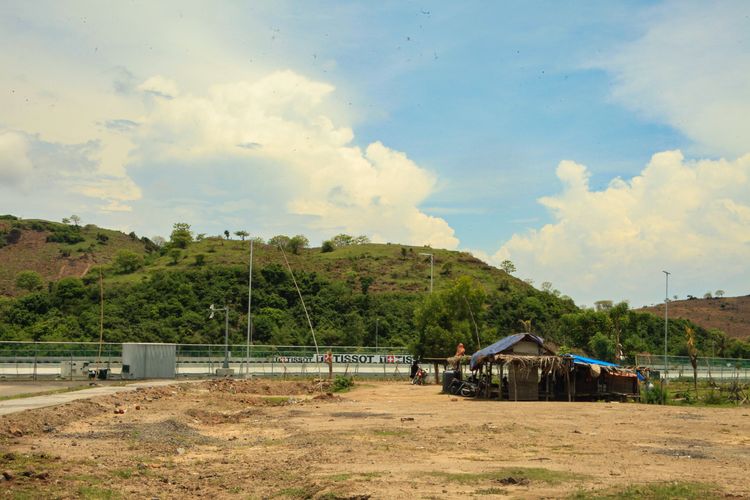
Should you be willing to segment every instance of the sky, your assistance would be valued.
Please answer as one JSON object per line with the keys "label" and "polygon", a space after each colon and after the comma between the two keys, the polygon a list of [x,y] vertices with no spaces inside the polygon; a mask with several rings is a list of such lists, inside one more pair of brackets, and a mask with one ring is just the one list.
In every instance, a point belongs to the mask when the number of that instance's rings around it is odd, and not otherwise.
{"label": "sky", "polygon": [[305,234],[314,246],[338,233],[370,236],[371,240],[469,251],[495,266],[507,258],[515,264],[517,277],[551,285],[583,306],[598,300],[628,300],[635,307],[664,301],[666,270],[671,271],[669,297],[725,290],[726,296],[750,294],[750,24],[750,3],[744,1],[394,2],[194,2],[6,1],[0,6],[0,213],[57,220],[75,213],[86,222],[148,236],[168,236],[174,222],[188,222],[197,234],[243,230],[265,238],[278,234]]}

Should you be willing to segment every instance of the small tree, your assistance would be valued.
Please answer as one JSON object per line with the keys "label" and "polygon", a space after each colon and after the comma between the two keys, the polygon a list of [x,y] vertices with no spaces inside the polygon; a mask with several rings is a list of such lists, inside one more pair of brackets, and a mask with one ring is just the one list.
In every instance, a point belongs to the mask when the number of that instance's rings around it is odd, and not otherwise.
{"label": "small tree", "polygon": [[15,283],[16,288],[24,290],[29,291],[29,292],[41,289],[43,285],[43,280],[40,274],[34,271],[26,270],[28,271],[22,271],[17,277]]}
{"label": "small tree", "polygon": [[688,351],[688,355],[690,359],[691,364],[693,368],[694,376],[694,386],[697,398],[698,391],[697,386],[697,365],[698,351],[695,342],[695,331],[689,326],[685,327],[686,340]]}
{"label": "small tree", "polygon": [[115,260],[115,267],[118,273],[123,274],[129,274],[134,272],[143,265],[143,260],[141,256],[136,253],[129,250],[120,250],[117,254]]}
{"label": "small tree", "polygon": [[725,295],[725,291],[720,289],[718,290],[716,290],[715,295],[716,297],[721,298]]}
{"label": "small tree", "polygon": [[77,229],[79,226],[80,221],[81,223],[81,218],[77,215],[74,214],[70,216],[70,220],[74,225]]}
{"label": "small tree", "polygon": [[706,292],[703,297],[705,299],[709,299],[713,298],[713,297],[711,292]]}
{"label": "small tree", "polygon": [[268,244],[274,247],[280,247],[287,250],[290,239],[288,236],[282,235],[276,235],[268,240]]}
{"label": "small tree", "polygon": [[162,248],[166,243],[165,237],[164,239],[162,236],[152,236],[151,240],[158,248]]}
{"label": "small tree", "polygon": [[363,276],[359,278],[361,289],[361,290],[364,295],[368,295],[369,288],[374,281],[374,278],[370,276]]}
{"label": "small tree", "polygon": [[605,361],[611,361],[615,358],[616,347],[614,341],[602,333],[598,332],[589,339],[588,347],[594,356]]}
{"label": "small tree", "polygon": [[70,218],[65,217],[63,218],[62,219],[62,223],[67,225],[71,223]]}
{"label": "small tree", "polygon": [[230,234],[229,230],[225,230],[224,233],[225,236],[228,241],[230,238]]}
{"label": "small tree", "polygon": [[288,247],[293,254],[299,254],[300,250],[308,247],[310,241],[303,235],[296,235],[289,240]]}
{"label": "small tree", "polygon": [[193,241],[192,237],[192,233],[189,224],[185,223],[175,223],[173,226],[173,230],[170,236],[170,243],[176,248],[186,248]]}
{"label": "small tree", "polygon": [[507,259],[502,261],[500,265],[500,269],[504,271],[508,274],[512,274],[512,273],[516,272],[516,268],[512,261],[511,261]]}
{"label": "small tree", "polygon": [[354,238],[351,236],[343,233],[333,237],[332,240],[333,243],[336,248],[339,248],[351,245],[354,243]]}
{"label": "small tree", "polygon": [[321,250],[321,252],[324,253],[333,252],[335,248],[333,244],[330,240],[327,240],[322,243]]}
{"label": "small tree", "polygon": [[549,293],[551,292],[552,288],[552,283],[548,281],[544,281],[546,282],[542,282],[541,287],[544,292]]}
{"label": "small tree", "polygon": [[235,235],[241,238],[241,239],[243,242],[248,235],[249,237],[249,233],[248,232],[244,230],[242,230],[234,232]]}
{"label": "small tree", "polygon": [[172,265],[176,265],[180,259],[182,255],[182,251],[178,248],[173,248],[169,251],[169,255],[172,260]]}
{"label": "small tree", "polygon": [[602,312],[611,310],[613,307],[613,301],[611,300],[600,300],[594,302],[595,307],[596,311]]}
{"label": "small tree", "polygon": [[5,237],[5,239],[8,244],[13,244],[17,243],[20,239],[23,233],[21,229],[17,227],[12,227]]}

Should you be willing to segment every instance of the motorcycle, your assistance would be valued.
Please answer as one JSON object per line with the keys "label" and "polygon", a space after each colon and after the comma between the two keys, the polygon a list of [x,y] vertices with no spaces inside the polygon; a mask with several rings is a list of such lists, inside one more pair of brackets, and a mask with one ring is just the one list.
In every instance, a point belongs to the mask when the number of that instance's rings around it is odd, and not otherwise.
{"label": "motorcycle", "polygon": [[414,385],[424,385],[425,383],[426,376],[426,372],[420,367],[417,371],[411,382]]}

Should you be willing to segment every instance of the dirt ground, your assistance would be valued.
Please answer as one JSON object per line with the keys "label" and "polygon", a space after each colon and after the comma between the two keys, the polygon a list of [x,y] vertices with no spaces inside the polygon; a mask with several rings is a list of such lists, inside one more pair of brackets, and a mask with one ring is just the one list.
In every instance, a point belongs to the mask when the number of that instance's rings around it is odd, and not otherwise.
{"label": "dirt ground", "polygon": [[440,394],[438,385],[412,386],[405,382],[360,382],[348,393],[331,394],[312,381],[253,380],[241,381],[221,380],[145,389],[0,417],[0,498],[50,497],[55,498],[324,498],[333,499],[498,497],[531,498],[600,497],[665,498],[750,497],[750,408],[665,407],[619,403],[519,403],[469,400]]}

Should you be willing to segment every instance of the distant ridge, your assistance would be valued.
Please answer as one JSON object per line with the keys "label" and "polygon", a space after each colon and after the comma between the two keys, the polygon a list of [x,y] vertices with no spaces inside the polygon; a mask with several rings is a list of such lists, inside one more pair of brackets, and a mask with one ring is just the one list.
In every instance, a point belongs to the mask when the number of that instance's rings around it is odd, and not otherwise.
{"label": "distant ridge", "polygon": [[[728,337],[746,340],[750,340],[750,295],[735,297],[709,298],[701,299],[697,298],[685,300],[673,301],[669,303],[669,316],[671,317],[687,319],[706,329],[718,329],[724,332]],[[664,304],[641,308],[640,311],[649,312],[660,316],[664,316]]]}

